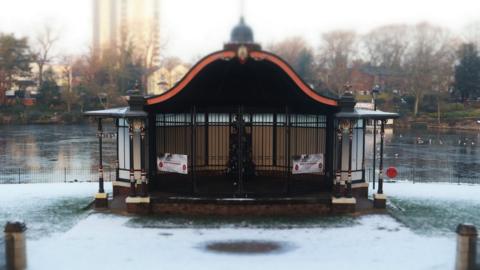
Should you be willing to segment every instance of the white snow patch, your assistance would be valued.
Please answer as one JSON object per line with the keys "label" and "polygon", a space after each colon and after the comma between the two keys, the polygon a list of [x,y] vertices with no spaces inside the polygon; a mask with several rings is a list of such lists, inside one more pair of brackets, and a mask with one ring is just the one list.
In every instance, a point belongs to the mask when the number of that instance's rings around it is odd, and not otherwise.
{"label": "white snow patch", "polygon": [[[92,214],[81,220],[67,231],[28,241],[29,269],[210,269],[263,269],[363,269],[453,269],[456,242],[453,235],[426,236],[415,233],[389,216],[367,216],[356,219],[357,223],[350,226],[323,228],[297,228],[289,229],[255,228],[187,228],[183,229],[167,228],[136,228],[125,225],[131,218],[105,214]],[[0,203],[10,209],[23,209],[31,204],[64,198],[95,196],[99,183],[72,183],[70,184],[38,184],[0,185]],[[480,186],[471,185],[404,183],[385,183],[385,193],[391,197],[429,199],[442,201],[457,200],[468,200],[480,203]],[[287,252],[258,255],[235,255],[211,252],[204,249],[205,244],[214,241],[232,241],[234,240],[260,240],[283,242],[291,247]],[[106,183],[106,190],[111,191],[111,184]],[[32,206],[30,211],[43,211]]]}
{"label": "white snow patch", "polygon": [[387,196],[408,198],[425,199],[455,201],[463,201],[480,202],[480,185],[459,184],[441,183],[423,183],[401,182],[396,182],[392,183],[384,183],[384,192]]}
{"label": "white snow patch", "polygon": [[[30,200],[35,199],[52,199],[60,197],[79,197],[92,196],[92,201],[95,194],[98,190],[98,183],[54,183],[50,184],[4,184],[0,185],[0,203],[18,203],[26,199]],[[105,183],[106,192],[111,192],[111,183]]]}
{"label": "white snow patch", "polygon": [[[358,219],[359,223],[350,227],[334,228],[257,229],[253,228],[234,228],[204,229],[200,228],[180,229],[132,228],[125,225],[129,218],[102,214],[92,214],[66,233],[56,235],[51,238],[34,241],[28,243],[29,269],[213,269],[277,269],[377,269],[452,269],[455,255],[455,240],[447,237],[425,237],[417,235],[388,216],[367,216]],[[293,247],[286,253],[246,256],[214,253],[201,248],[207,243],[213,241],[231,241],[234,240],[263,240],[285,242]]]}

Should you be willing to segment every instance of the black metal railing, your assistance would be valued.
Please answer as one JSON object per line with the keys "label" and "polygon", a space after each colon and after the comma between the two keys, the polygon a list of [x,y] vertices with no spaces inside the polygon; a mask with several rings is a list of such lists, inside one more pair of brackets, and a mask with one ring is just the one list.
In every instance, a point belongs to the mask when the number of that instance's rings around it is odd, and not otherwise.
{"label": "black metal railing", "polygon": [[[472,175],[464,174],[458,174],[448,170],[444,171],[433,171],[426,169],[411,167],[402,167],[397,169],[397,175],[394,179],[390,179],[384,171],[384,180],[410,181],[414,183],[433,183],[437,182],[442,183],[470,184],[480,184],[480,179]],[[365,177],[367,182],[373,182],[373,168],[367,168],[365,172]],[[378,182],[378,168],[376,174],[375,181]]]}
{"label": "black metal railing", "polygon": [[[0,184],[14,184],[37,183],[47,183],[90,182],[97,182],[99,177],[98,169],[94,168],[91,169],[87,168],[69,168],[65,167],[63,168],[8,168],[0,169]],[[115,168],[104,168],[104,181],[111,181],[115,180],[116,174]]]}
{"label": "black metal railing", "polygon": [[3,232],[0,236],[0,269],[6,269],[6,262],[5,245]]}

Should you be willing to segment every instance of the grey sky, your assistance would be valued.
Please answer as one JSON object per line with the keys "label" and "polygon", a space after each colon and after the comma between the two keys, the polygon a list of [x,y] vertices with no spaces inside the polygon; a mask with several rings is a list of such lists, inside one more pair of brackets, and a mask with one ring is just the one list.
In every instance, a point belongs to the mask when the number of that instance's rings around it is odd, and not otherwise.
{"label": "grey sky", "polygon": [[[480,0],[439,0],[435,1],[417,0],[327,0],[247,0],[245,9],[247,23],[253,27],[256,40],[264,44],[290,36],[303,36],[314,45],[318,45],[320,33],[335,29],[353,29],[363,33],[376,26],[388,23],[415,23],[421,21],[427,21],[444,26],[459,32],[466,24],[480,20]],[[161,37],[168,40],[164,54],[178,56],[186,61],[221,48],[222,44],[228,40],[230,28],[237,23],[239,15],[239,0],[161,0]],[[0,32],[14,32],[20,35],[32,35],[46,20],[61,30],[62,41],[57,47],[57,51],[64,53],[81,53],[87,51],[90,45],[92,24],[91,0],[0,0]]]}

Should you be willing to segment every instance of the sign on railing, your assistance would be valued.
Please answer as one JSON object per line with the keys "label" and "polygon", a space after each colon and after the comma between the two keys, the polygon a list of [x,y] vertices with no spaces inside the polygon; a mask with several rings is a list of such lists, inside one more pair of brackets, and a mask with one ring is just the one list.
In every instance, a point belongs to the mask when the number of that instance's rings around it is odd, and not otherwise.
{"label": "sign on railing", "polygon": [[170,172],[182,174],[188,174],[188,156],[186,155],[174,154],[166,153],[157,157],[157,167],[158,171],[166,172]]}
{"label": "sign on railing", "polygon": [[324,169],[324,158],[323,154],[303,154],[305,155],[295,156],[293,158],[293,163],[292,174],[298,174],[319,173],[323,173]]}

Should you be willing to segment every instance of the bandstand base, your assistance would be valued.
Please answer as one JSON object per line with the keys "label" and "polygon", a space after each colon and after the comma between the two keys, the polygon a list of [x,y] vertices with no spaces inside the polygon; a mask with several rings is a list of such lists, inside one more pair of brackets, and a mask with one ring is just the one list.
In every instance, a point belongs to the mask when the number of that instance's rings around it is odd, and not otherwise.
{"label": "bandstand base", "polygon": [[348,198],[342,197],[340,198],[332,197],[331,202],[331,210],[333,214],[352,213],[356,212],[356,199],[352,197],[353,198]]}
{"label": "bandstand base", "polygon": [[127,211],[128,213],[133,214],[140,214],[144,215],[147,214],[151,214],[151,208],[152,210],[150,197],[127,197],[125,200]]}
{"label": "bandstand base", "polygon": [[104,208],[108,208],[108,193],[97,193],[95,196],[95,203],[94,201],[95,208],[99,209]]}
{"label": "bandstand base", "polygon": [[387,198],[385,194],[378,194],[378,193],[373,195],[374,199],[374,208],[380,209],[384,209],[386,208],[386,204]]}

